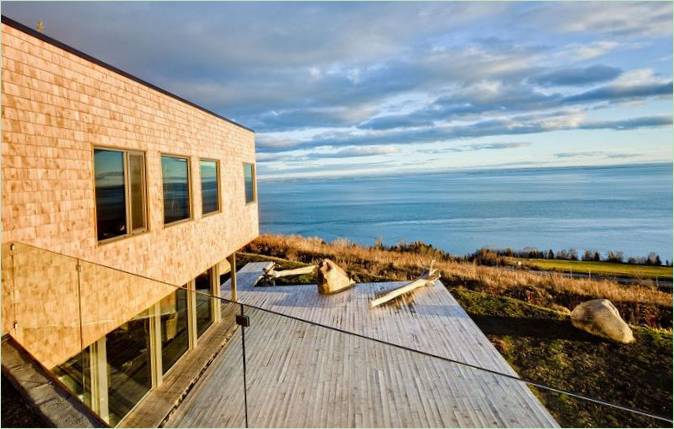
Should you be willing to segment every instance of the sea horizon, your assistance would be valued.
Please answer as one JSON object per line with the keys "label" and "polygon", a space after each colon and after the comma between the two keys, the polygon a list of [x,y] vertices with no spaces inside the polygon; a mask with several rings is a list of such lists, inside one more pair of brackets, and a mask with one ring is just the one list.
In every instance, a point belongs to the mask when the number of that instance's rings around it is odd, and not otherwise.
{"label": "sea horizon", "polygon": [[456,172],[479,172],[502,171],[546,170],[559,169],[574,169],[578,168],[589,169],[599,169],[629,167],[667,165],[674,166],[674,162],[668,161],[647,161],[645,162],[602,164],[554,165],[540,165],[512,166],[515,164],[509,164],[502,166],[495,165],[483,167],[477,166],[455,167],[449,167],[440,169],[415,171],[405,170],[394,172],[374,172],[366,174],[359,173],[355,174],[347,172],[337,175],[296,176],[292,175],[285,176],[273,177],[258,175],[257,180],[258,182],[324,179],[343,179],[356,178],[379,177],[393,177],[406,176],[429,175]]}
{"label": "sea horizon", "polygon": [[319,237],[327,241],[343,238],[362,245],[372,245],[379,240],[385,245],[421,241],[458,256],[469,254],[483,247],[518,250],[528,248],[560,250],[574,248],[581,254],[585,250],[595,250],[605,255],[609,251],[622,251],[626,257],[643,257],[655,251],[663,261],[672,259],[672,163],[661,162],[609,165],[466,169],[447,171],[346,177],[324,177],[260,181],[261,231],[268,233],[294,234]]}

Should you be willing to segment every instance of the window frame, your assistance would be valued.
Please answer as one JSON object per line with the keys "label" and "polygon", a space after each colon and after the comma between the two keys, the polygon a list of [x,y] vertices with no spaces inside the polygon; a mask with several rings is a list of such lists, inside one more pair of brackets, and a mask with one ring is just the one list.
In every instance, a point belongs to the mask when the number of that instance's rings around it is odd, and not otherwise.
{"label": "window frame", "polygon": [[[91,145],[92,178],[94,193],[94,235],[98,246],[126,239],[145,234],[150,232],[149,217],[147,170],[147,152],[139,149],[130,149],[111,146],[99,145]],[[123,166],[125,205],[125,213],[126,233],[124,234],[100,240],[98,238],[98,211],[96,197],[96,189],[95,150],[100,150],[121,152],[123,157]],[[131,207],[132,203],[131,198],[131,191],[129,171],[129,154],[141,155],[143,159],[141,164],[142,168],[142,184],[141,188],[143,195],[144,207],[142,211],[144,216],[145,224],[144,229],[131,230],[132,218]]]}
{"label": "window frame", "polygon": [[[159,157],[160,163],[161,186],[162,190],[162,220],[164,228],[188,222],[194,220],[193,193],[193,182],[191,160],[192,162],[191,156],[162,152]],[[164,174],[162,164],[162,159],[163,157],[177,158],[186,160],[187,170],[188,209],[189,211],[189,217],[168,223],[165,220],[165,209],[164,186]]]}
{"label": "window frame", "polygon": [[[248,205],[257,203],[257,194],[256,171],[256,164],[251,162],[245,162],[244,160],[243,165],[244,192],[244,197],[245,205]],[[247,165],[251,166],[253,192],[252,193],[253,197],[252,200],[248,201],[246,191],[246,169],[245,171]]]}
{"label": "window frame", "polygon": [[[199,158],[199,168],[201,199],[201,216],[202,218],[218,214],[222,212],[222,202],[221,177],[220,160],[211,158]],[[201,161],[206,161],[215,162],[216,168],[216,176],[217,208],[216,210],[205,213],[203,211],[203,178],[201,175]]]}
{"label": "window frame", "polygon": [[191,325],[192,321],[191,316],[191,294],[188,283],[179,288],[177,288],[171,293],[177,293],[180,289],[185,291],[186,312],[185,313],[187,325],[187,347],[166,371],[164,371],[164,366],[162,336],[163,332],[162,328],[160,303],[165,297],[153,306],[154,315],[156,318],[156,322],[154,344],[156,351],[155,368],[153,372],[157,380],[157,387],[163,383],[163,379],[167,377],[178,365],[193,348],[191,335],[192,335]]}
{"label": "window frame", "polygon": [[131,187],[130,168],[128,168],[130,155],[140,155],[144,158],[141,164],[141,181],[143,185],[141,189],[145,208],[142,211],[144,222],[144,226],[142,230],[138,228],[134,229],[127,227],[130,235],[136,235],[145,232],[149,230],[148,223],[149,222],[147,182],[147,162],[145,152],[136,150],[125,151],[125,179],[126,197],[131,204],[127,204],[127,217],[129,225],[133,226],[132,200],[131,197]]}

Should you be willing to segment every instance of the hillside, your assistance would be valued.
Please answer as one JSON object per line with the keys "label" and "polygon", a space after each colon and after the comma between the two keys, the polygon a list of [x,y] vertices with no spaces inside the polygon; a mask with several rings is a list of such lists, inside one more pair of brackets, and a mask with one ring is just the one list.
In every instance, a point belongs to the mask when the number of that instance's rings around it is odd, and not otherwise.
{"label": "hillside", "polygon": [[[556,273],[535,273],[483,266],[456,260],[429,246],[418,244],[394,250],[378,247],[366,248],[341,240],[328,244],[319,239],[294,236],[263,235],[249,245],[239,257],[240,264],[254,260],[274,260],[282,267],[290,268],[329,257],[346,269],[357,282],[405,280],[418,276],[433,261],[442,274],[442,280],[474,320],[522,377],[552,386],[665,416],[672,415],[672,295],[648,287],[638,286],[627,287],[607,280],[598,281],[568,278]],[[662,426],[662,422],[549,392],[533,389],[563,426]],[[569,321],[569,312],[578,303],[599,297],[611,299],[627,322],[632,324],[637,342],[630,345],[618,345],[596,338],[574,328]],[[293,284],[314,282],[310,275],[285,281]]]}

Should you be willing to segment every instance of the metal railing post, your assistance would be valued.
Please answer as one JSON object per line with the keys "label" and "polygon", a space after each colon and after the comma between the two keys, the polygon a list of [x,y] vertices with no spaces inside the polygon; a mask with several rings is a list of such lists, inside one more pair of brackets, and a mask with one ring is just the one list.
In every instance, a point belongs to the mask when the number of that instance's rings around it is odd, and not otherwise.
{"label": "metal railing post", "polygon": [[247,391],[247,378],[245,336],[246,327],[250,326],[249,325],[249,319],[244,313],[244,308],[243,304],[240,304],[240,313],[236,319],[236,323],[241,327],[242,349],[242,358],[243,380],[244,407],[245,423],[245,427],[249,428],[248,419]]}

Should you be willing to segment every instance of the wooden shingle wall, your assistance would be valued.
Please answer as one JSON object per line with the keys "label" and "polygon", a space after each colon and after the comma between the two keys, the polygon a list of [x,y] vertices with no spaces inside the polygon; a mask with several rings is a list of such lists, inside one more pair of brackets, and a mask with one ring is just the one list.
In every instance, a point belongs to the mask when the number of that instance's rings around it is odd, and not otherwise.
{"label": "wooden shingle wall", "polygon": [[[8,25],[2,25],[2,242],[20,242],[178,285],[185,283],[258,236],[258,203],[245,204],[243,162],[255,162],[254,133],[210,114]],[[149,232],[105,244],[98,244],[95,231],[95,206],[92,156],[94,146],[141,150],[146,156],[149,220]],[[191,221],[163,227],[162,185],[160,156],[163,152],[190,157],[193,217]],[[199,157],[220,160],[221,213],[202,217],[199,170]],[[96,311],[110,314],[129,300],[128,293],[108,294]],[[35,262],[27,261],[42,279],[45,289],[52,288],[49,269]],[[134,306],[150,305],[158,298],[151,293],[145,295],[146,302],[134,302]],[[3,332],[9,332],[8,320],[3,316]],[[96,287],[96,281],[90,281],[85,287]],[[70,310],[55,308],[56,312]]]}

